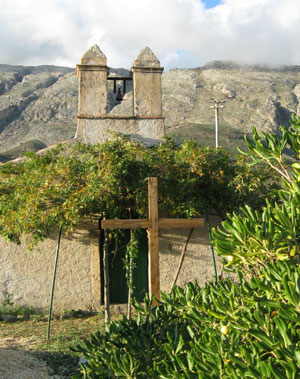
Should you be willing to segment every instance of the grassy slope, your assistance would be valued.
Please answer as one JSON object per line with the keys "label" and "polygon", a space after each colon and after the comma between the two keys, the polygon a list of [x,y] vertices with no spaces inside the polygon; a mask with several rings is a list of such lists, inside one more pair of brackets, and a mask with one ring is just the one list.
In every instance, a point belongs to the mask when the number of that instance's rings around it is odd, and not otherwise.
{"label": "grassy slope", "polygon": [[[175,139],[175,141],[181,143],[187,139],[191,139],[204,146],[215,147],[215,125],[209,124],[186,124],[186,125],[177,129],[167,129],[167,135]],[[220,123],[219,129],[219,145],[225,148],[233,156],[238,154],[237,147],[244,149],[245,145],[243,137],[244,134],[236,129],[231,127],[225,123]]]}

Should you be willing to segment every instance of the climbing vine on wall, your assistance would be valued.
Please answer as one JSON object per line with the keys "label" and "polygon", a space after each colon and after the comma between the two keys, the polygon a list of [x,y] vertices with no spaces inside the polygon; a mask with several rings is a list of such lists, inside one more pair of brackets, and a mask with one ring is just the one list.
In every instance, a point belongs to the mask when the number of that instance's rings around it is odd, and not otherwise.
{"label": "climbing vine on wall", "polygon": [[225,217],[226,212],[246,203],[255,204],[256,208],[263,205],[265,194],[270,198],[275,195],[277,184],[270,180],[270,175],[267,169],[250,169],[241,159],[232,163],[227,152],[222,149],[204,148],[191,140],[177,147],[172,139],[166,139],[164,143],[147,149],[141,144],[117,135],[114,140],[98,145],[74,144],[58,145],[53,149],[41,155],[31,153],[20,162],[7,164],[0,166],[0,234],[10,240],[19,243],[21,235],[28,234],[32,236],[32,245],[46,238],[58,225],[62,225],[66,231],[72,231],[75,225],[85,216],[106,214],[108,218],[128,218],[127,209],[131,208],[137,217],[147,217],[147,176],[159,176],[159,207],[173,217],[196,217],[207,211],[212,212]]}

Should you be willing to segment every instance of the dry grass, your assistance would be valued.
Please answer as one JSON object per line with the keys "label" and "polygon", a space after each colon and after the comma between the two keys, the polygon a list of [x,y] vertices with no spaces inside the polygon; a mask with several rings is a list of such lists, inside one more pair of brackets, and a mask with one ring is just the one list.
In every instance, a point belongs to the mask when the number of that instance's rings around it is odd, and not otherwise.
{"label": "dry grass", "polygon": [[69,349],[81,343],[84,338],[89,338],[89,336],[99,330],[104,330],[104,323],[103,316],[98,315],[89,317],[53,320],[51,323],[51,333],[49,341],[46,339],[47,325],[47,321],[33,320],[10,323],[0,322],[0,348],[15,349],[30,352],[35,356],[46,361],[51,375],[59,375],[62,377],[70,378],[72,374],[78,373],[78,356]]}

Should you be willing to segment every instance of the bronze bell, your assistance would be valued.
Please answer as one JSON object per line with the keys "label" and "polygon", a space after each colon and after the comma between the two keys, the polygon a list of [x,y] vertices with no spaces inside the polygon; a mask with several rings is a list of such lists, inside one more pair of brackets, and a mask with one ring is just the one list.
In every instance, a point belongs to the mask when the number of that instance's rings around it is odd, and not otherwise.
{"label": "bronze bell", "polygon": [[120,87],[119,87],[117,92],[116,99],[118,101],[122,101],[123,98]]}

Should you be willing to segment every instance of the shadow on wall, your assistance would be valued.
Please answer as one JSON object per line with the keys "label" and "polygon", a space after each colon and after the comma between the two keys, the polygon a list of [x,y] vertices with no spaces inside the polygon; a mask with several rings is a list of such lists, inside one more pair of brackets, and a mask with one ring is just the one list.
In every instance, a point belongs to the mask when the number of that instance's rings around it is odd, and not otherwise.
{"label": "shadow on wall", "polygon": [[[76,225],[73,232],[66,233],[63,229],[62,240],[73,241],[75,240],[85,246],[90,246],[92,240],[99,238],[99,222],[97,218],[93,217],[88,217]],[[56,242],[58,236],[58,227],[55,231],[54,229],[51,234],[46,238]]]}
{"label": "shadow on wall", "polygon": [[[186,242],[190,229],[179,229],[175,231],[170,229],[168,230],[164,230],[159,232],[160,244],[160,254],[165,255],[180,256],[183,248]],[[185,256],[192,258],[196,261],[203,261],[204,258],[210,250],[210,243],[208,231],[207,226],[202,229],[198,228],[194,230],[191,238],[188,244]],[[214,226],[218,224],[218,221],[215,225]],[[221,221],[219,219],[219,224]]]}

